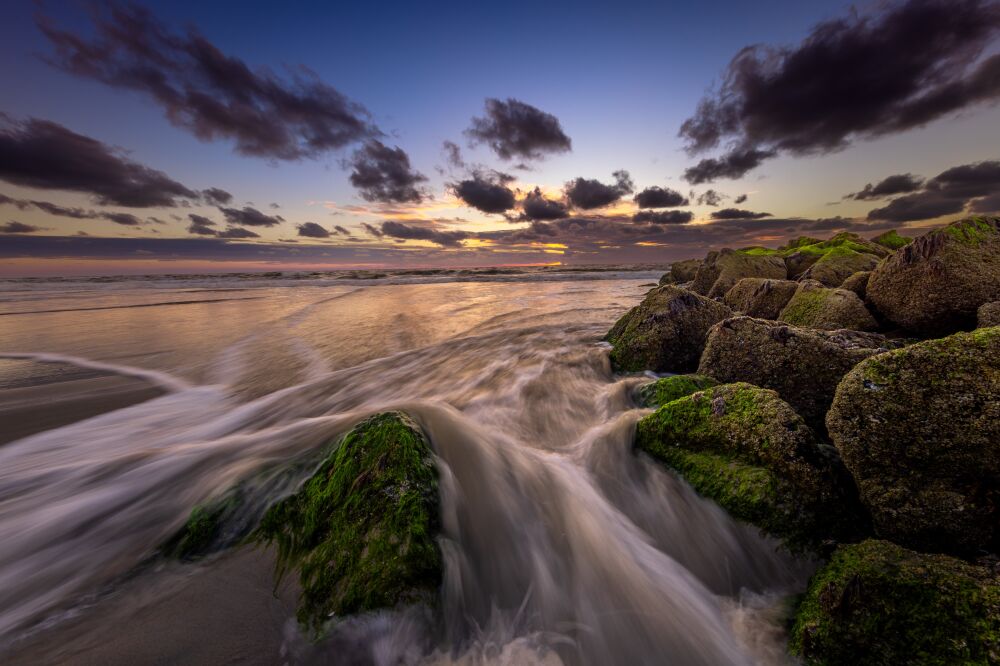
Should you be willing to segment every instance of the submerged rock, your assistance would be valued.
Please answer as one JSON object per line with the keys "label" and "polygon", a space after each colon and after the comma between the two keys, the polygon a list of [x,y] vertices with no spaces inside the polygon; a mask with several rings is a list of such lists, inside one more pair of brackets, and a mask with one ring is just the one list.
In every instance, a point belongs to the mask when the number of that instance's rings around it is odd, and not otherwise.
{"label": "submerged rock", "polygon": [[353,428],[298,492],[269,509],[255,535],[257,542],[277,546],[277,574],[279,578],[292,570],[297,571],[302,590],[297,616],[301,624],[318,633],[331,617],[384,609],[407,603],[434,603],[441,583],[443,561],[436,541],[440,519],[437,474],[428,440],[418,426],[401,411],[374,415]]}
{"label": "submerged rock", "polygon": [[894,251],[910,243],[913,239],[907,236],[902,236],[894,229],[885,232],[871,239],[875,243]]}
{"label": "submerged rock", "polygon": [[859,297],[853,291],[824,287],[820,282],[805,280],[799,283],[794,294],[776,319],[792,324],[805,327],[826,330],[849,329],[861,331],[871,331],[877,328],[878,324]]}
{"label": "submerged rock", "polygon": [[626,371],[686,372],[694,369],[702,351],[708,329],[715,323],[733,314],[727,306],[681,288],[667,285],[659,287],[648,293],[640,305],[633,308],[616,322],[604,339],[613,345],[610,356],[614,368]]}
{"label": "submerged rock", "polygon": [[820,549],[825,541],[842,539],[856,534],[863,523],[851,509],[858,506],[843,489],[846,477],[832,448],[821,443],[799,415],[773,391],[741,382],[713,387],[667,403],[638,423],[635,446],[675,470],[701,494],[714,500],[735,517],[783,539],[793,548]]}
{"label": "submerged rock", "polygon": [[973,217],[951,223],[943,228],[925,234],[899,250],[875,269],[869,281],[867,296],[884,317],[902,328],[927,336],[936,336],[975,328],[977,309],[983,304],[1000,299],[1000,217]]}
{"label": "submerged rock", "polygon": [[977,319],[978,327],[981,328],[996,326],[1000,326],[1000,301],[996,301],[980,306],[977,312]]}
{"label": "submerged rock", "polygon": [[1000,662],[1000,579],[990,569],[947,556],[919,554],[886,541],[872,540],[840,547],[825,567],[815,574],[798,609],[790,641],[790,650],[804,658],[807,664],[859,666],[897,664],[995,664]]}
{"label": "submerged rock", "polygon": [[724,382],[748,382],[761,387],[773,389],[799,413],[811,426],[820,431],[824,430],[824,418],[841,378],[860,361],[889,347],[890,343],[882,335],[847,330],[831,331],[808,330],[785,324],[742,316],[728,319],[713,326],[708,334],[704,351],[697,372]]}
{"label": "submerged rock", "polygon": [[725,294],[724,302],[734,310],[750,316],[766,319],[776,319],[783,308],[791,298],[798,286],[795,281],[761,278],[745,278],[740,280]]}
{"label": "submerged rock", "polygon": [[704,389],[718,385],[717,381],[709,377],[695,374],[683,374],[661,378],[649,384],[644,385],[638,389],[638,397],[641,405],[647,407],[656,407]]}
{"label": "submerged rock", "polygon": [[851,371],[840,384],[826,421],[830,435],[858,484],[861,497],[871,511],[878,535],[921,550],[973,554],[981,550],[1000,552],[1000,326],[924,342],[869,358]]}
{"label": "submerged rock", "polygon": [[845,289],[854,292],[863,302],[866,298],[867,286],[871,275],[871,271],[859,271],[848,277],[840,286],[841,289]]}

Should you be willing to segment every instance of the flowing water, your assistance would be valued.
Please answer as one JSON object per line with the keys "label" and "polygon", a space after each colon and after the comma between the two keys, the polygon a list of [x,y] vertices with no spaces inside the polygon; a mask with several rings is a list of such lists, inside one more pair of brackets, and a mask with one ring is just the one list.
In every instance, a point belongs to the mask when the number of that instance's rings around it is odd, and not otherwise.
{"label": "flowing water", "polygon": [[[639,300],[658,273],[604,272],[455,281],[427,279],[273,281],[238,278],[0,283],[0,389],[74,385],[97,375],[157,388],[153,398],[0,445],[0,649],[25,662],[129,663],[137,644],[169,663],[240,661],[253,663],[468,664],[784,664],[783,599],[802,589],[811,564],[794,560],[630,447],[635,424],[643,415],[631,395],[648,377],[614,375],[601,337],[616,318]],[[247,478],[311,456],[366,415],[390,408],[405,409],[422,425],[433,442],[441,477],[445,576],[439,617],[415,607],[342,622],[318,645],[301,638],[294,625],[294,589],[270,596],[269,554],[228,553],[199,564],[165,564],[150,558],[196,504]],[[250,654],[226,653],[226,635],[249,636]],[[194,638],[203,632],[219,640],[212,653]],[[275,497],[295,489],[287,484],[269,489]]]}

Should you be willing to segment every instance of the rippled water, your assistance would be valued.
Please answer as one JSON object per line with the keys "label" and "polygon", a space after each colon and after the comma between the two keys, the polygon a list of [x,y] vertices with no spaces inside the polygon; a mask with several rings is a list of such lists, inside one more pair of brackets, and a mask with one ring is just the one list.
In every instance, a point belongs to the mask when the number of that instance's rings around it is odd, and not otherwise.
{"label": "rippled water", "polygon": [[[36,361],[77,372],[125,375],[163,391],[159,397],[0,446],[0,645],[25,662],[64,659],[87,663],[137,660],[140,648],[184,663],[236,660],[263,663],[783,664],[782,598],[802,588],[809,566],[777,551],[775,543],[740,525],[630,448],[634,424],[644,413],[630,399],[635,387],[648,379],[612,375],[601,336],[621,313],[638,301],[658,273],[575,275],[570,279],[390,284],[248,284],[240,281],[60,285],[0,283],[0,388],[46,375]],[[269,555],[226,554],[194,566],[148,562],[157,545],[182,523],[193,505],[248,477],[309,456],[366,415],[388,408],[404,408],[420,422],[433,441],[442,478],[445,572],[440,621],[415,608],[346,622],[319,646],[304,641],[292,623],[294,589],[274,600],[259,580]],[[228,653],[223,639],[212,653],[190,639],[201,631],[220,637],[251,632],[257,650],[247,654]],[[232,613],[211,613],[211,605],[237,607]],[[269,605],[253,612],[243,596]]]}

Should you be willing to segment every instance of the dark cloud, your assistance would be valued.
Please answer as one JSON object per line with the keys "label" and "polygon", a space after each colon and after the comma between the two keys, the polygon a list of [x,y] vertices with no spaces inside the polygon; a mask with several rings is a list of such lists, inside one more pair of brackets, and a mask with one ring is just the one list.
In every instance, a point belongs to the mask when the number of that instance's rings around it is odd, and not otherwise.
{"label": "dark cloud", "polygon": [[634,184],[628,172],[624,170],[620,170],[613,173],[617,183],[611,185],[605,184],[595,179],[578,178],[566,184],[565,193],[568,199],[573,206],[584,210],[597,208],[609,205],[616,202],[622,197],[634,191]]}
{"label": "dark cloud", "polygon": [[377,238],[382,238],[384,235],[382,231],[376,227],[368,223],[363,222],[361,225],[369,234]]}
{"label": "dark cloud", "polygon": [[101,217],[103,215],[92,210],[88,210],[77,207],[66,207],[48,202],[42,201],[32,200],[28,202],[19,202],[29,204],[38,209],[51,215],[76,219],[93,219]]}
{"label": "dark cloud", "polygon": [[988,195],[1000,191],[1000,161],[994,160],[958,166],[946,170],[929,181],[927,185],[927,190],[936,190],[948,196],[969,198]]}
{"label": "dark cloud", "polygon": [[472,126],[464,132],[474,144],[485,143],[502,159],[508,160],[516,158],[538,159],[549,153],[558,153],[571,151],[571,140],[564,132],[557,117],[518,100],[509,98],[505,101],[490,98],[485,101],[486,116],[472,118]]}
{"label": "dark cloud", "polygon": [[303,67],[290,68],[288,78],[281,78],[266,70],[253,70],[243,61],[225,54],[192,28],[185,34],[174,34],[145,8],[131,4],[113,3],[92,13],[97,35],[91,41],[74,32],[61,30],[45,17],[38,24],[55,49],[49,61],[65,71],[115,87],[139,91],[159,105],[170,122],[191,132],[201,140],[232,139],[239,153],[265,158],[291,160],[320,154],[380,134],[370,122],[367,111]]}
{"label": "dark cloud", "polygon": [[350,175],[350,183],[359,190],[362,197],[367,201],[388,203],[421,202],[426,194],[417,185],[427,180],[425,176],[412,169],[408,155],[400,147],[390,148],[376,140],[370,140],[355,152],[350,163],[353,169]]}
{"label": "dark cloud", "polygon": [[[918,127],[976,104],[1000,97],[1000,54],[981,59],[981,53],[1000,27],[1000,5],[990,0],[901,0],[877,4],[874,12],[819,23],[797,47],[750,46],[739,51],[723,74],[721,87],[701,101],[694,115],[682,124],[680,132],[692,154],[712,149],[725,142],[738,147],[722,160],[706,160],[687,172],[691,182],[706,182],[714,177],[738,177],[778,151],[800,155],[821,153],[841,148],[858,138],[870,138]],[[735,154],[755,155],[755,159],[733,160]]]}
{"label": "dark cloud", "polygon": [[471,178],[450,185],[454,194],[466,204],[485,213],[503,213],[515,206],[515,193],[504,184],[510,181],[510,177],[506,174],[495,172],[475,172]]}
{"label": "dark cloud", "polygon": [[747,194],[740,194],[734,199],[734,203],[736,204],[740,204],[745,202],[749,199]]}
{"label": "dark cloud", "polygon": [[240,209],[221,207],[219,209],[223,214],[227,222],[233,225],[254,226],[273,227],[285,221],[281,216],[271,216],[249,206]]}
{"label": "dark cloud", "polygon": [[314,238],[329,238],[331,234],[327,229],[316,223],[312,222],[306,222],[297,226],[299,236]]}
{"label": "dark cloud", "polygon": [[335,225],[334,228],[335,232],[346,236],[351,236],[351,231],[340,225]]}
{"label": "dark cloud", "polygon": [[134,215],[127,213],[105,213],[101,216],[117,224],[124,226],[138,226],[142,224],[142,221]]}
{"label": "dark cloud", "polygon": [[215,236],[219,233],[211,227],[217,226],[215,222],[208,218],[197,214],[189,214],[189,218],[191,222],[187,229],[188,233],[205,236]]}
{"label": "dark cloud", "polygon": [[719,158],[707,158],[700,161],[697,165],[687,168],[684,172],[684,179],[693,184],[709,183],[721,178],[734,179],[739,178],[749,171],[757,167],[763,161],[775,155],[776,151],[751,148],[735,148]]}
{"label": "dark cloud", "polygon": [[197,198],[198,194],[160,172],[130,160],[119,152],[96,140],[76,133],[56,123],[37,119],[30,119],[23,122],[8,122],[0,126],[0,179],[21,186],[39,189],[75,191],[90,195],[98,204],[131,207],[171,207],[177,205],[180,198]]}
{"label": "dark cloud", "polygon": [[973,201],[970,207],[970,211],[976,213],[990,213],[995,214],[1000,213],[1000,191],[995,194],[977,199]]}
{"label": "dark cloud", "polygon": [[218,234],[218,238],[229,239],[260,238],[259,234],[247,229],[239,227],[230,227]]}
{"label": "dark cloud", "polygon": [[867,217],[871,220],[884,220],[898,222],[931,219],[944,215],[963,212],[965,204],[965,199],[948,197],[937,191],[925,191],[903,196],[893,200],[887,206],[871,210]]}
{"label": "dark cloud", "polygon": [[450,167],[460,169],[465,168],[465,163],[462,157],[461,150],[459,146],[453,142],[447,140],[443,142],[443,150],[445,154],[446,161]]}
{"label": "dark cloud", "polygon": [[0,226],[0,233],[15,234],[20,234],[33,233],[41,230],[40,227],[22,223],[17,221],[10,221]]}
{"label": "dark cloud", "polygon": [[530,191],[522,202],[522,213],[519,219],[523,220],[538,221],[544,221],[558,219],[568,216],[569,211],[566,205],[560,201],[553,200],[545,198],[540,189],[536,187],[531,193]]}
{"label": "dark cloud", "polygon": [[685,224],[689,222],[693,219],[693,214],[688,211],[683,211],[674,210],[670,211],[641,211],[632,216],[632,221],[637,222],[655,224],[661,225],[666,224]]}
{"label": "dark cloud", "polygon": [[1000,159],[957,166],[947,169],[925,183],[918,191],[893,199],[886,206],[874,209],[868,213],[868,220],[882,220],[899,222],[931,219],[945,215],[960,213],[968,209],[973,212],[992,212],[996,210],[996,198],[1000,193]]}
{"label": "dark cloud", "polygon": [[383,235],[399,239],[424,240],[432,242],[445,247],[457,247],[461,245],[461,241],[471,236],[468,232],[457,230],[442,231],[431,227],[409,225],[394,221],[384,221],[380,227]]}
{"label": "dark cloud", "polygon": [[213,187],[202,191],[202,196],[205,201],[210,204],[219,206],[228,204],[232,201],[233,197],[230,193],[222,189]]}
{"label": "dark cloud", "polygon": [[272,202],[272,203],[269,204],[269,207],[276,210],[281,208],[281,206],[277,203]]}
{"label": "dark cloud", "polygon": [[711,218],[717,220],[755,220],[768,217],[772,217],[770,213],[762,212],[755,212],[741,209],[731,208],[727,208],[711,212]]}
{"label": "dark cloud", "polygon": [[846,196],[856,200],[871,200],[884,198],[893,195],[913,192],[919,190],[923,183],[923,178],[908,173],[888,176],[876,184],[869,183],[860,191]]}
{"label": "dark cloud", "polygon": [[705,205],[715,207],[721,204],[721,203],[726,197],[726,196],[713,189],[709,189],[697,197],[697,203],[700,205]]}
{"label": "dark cloud", "polygon": [[635,196],[634,200],[640,208],[660,208],[684,206],[689,205],[689,200],[680,193],[669,188],[663,188],[655,186],[644,189]]}

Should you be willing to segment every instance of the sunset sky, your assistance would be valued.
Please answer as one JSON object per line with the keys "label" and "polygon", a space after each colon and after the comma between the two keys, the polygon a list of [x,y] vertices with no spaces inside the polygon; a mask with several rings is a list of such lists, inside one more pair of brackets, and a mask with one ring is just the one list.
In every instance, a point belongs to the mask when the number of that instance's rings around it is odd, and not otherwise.
{"label": "sunset sky", "polygon": [[996,3],[976,0],[915,0],[887,3],[771,0],[763,2],[559,3],[362,3],[148,2],[140,4],[7,3],[0,36],[0,276],[533,264],[611,264],[671,261],[723,246],[777,245],[788,237],[933,226],[971,212],[1000,212],[1000,9]]}

